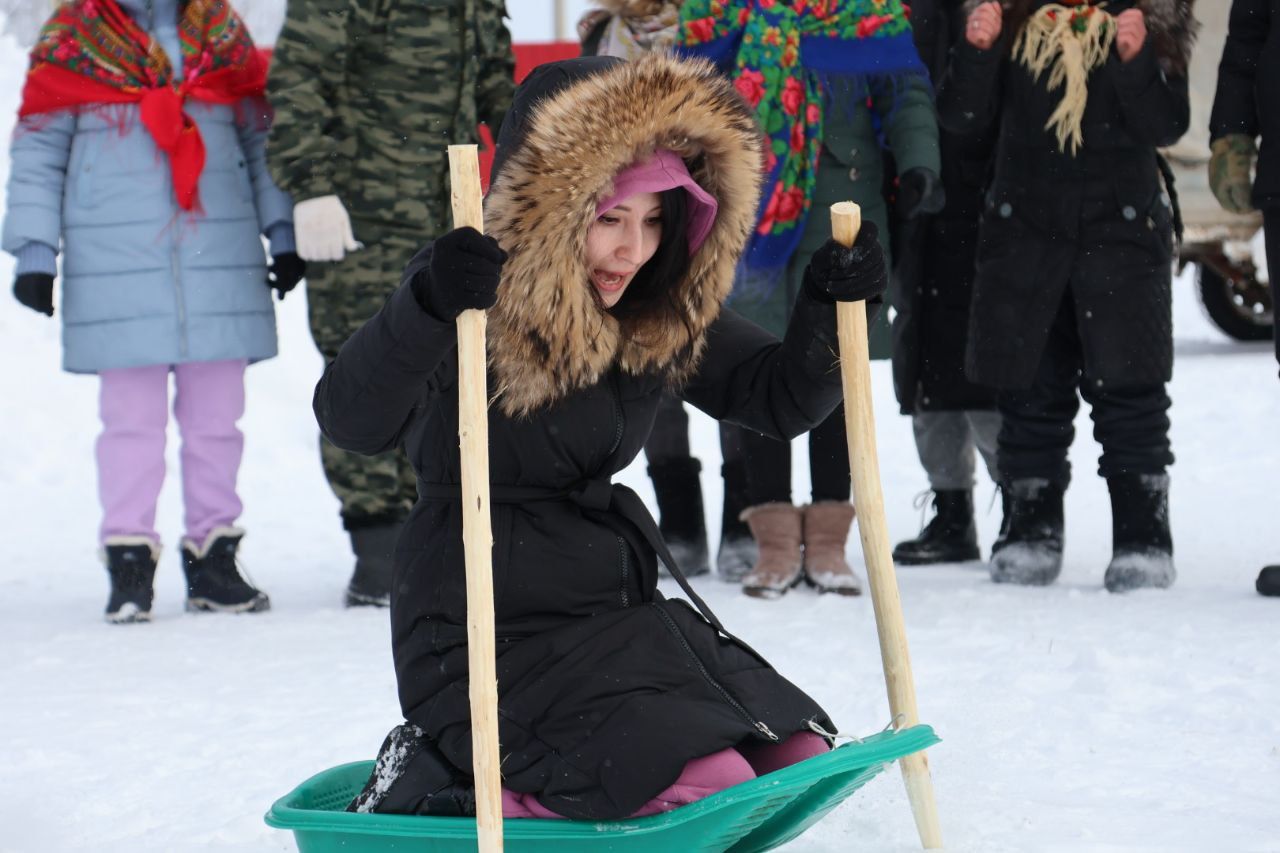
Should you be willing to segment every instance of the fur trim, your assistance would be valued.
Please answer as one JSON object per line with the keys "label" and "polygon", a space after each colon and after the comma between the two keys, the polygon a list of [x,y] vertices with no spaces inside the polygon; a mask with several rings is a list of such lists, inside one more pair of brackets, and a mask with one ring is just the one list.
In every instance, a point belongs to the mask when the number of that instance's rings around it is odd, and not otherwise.
{"label": "fur trim", "polygon": [[1194,15],[1193,7],[1195,0],[1142,0],[1139,5],[1144,13],[1153,46],[1164,70],[1177,76],[1186,76],[1192,50],[1200,25]]}
{"label": "fur trim", "polygon": [[106,546],[122,546],[145,545],[149,546],[152,561],[158,561],[162,549],[160,543],[150,537],[142,535],[118,535],[106,537],[99,551],[99,557],[105,564],[106,560]]}
{"label": "fur trim", "polygon": [[[511,416],[525,415],[575,390],[595,384],[615,363],[629,374],[656,373],[677,385],[692,373],[703,349],[705,334],[732,288],[737,261],[754,224],[763,164],[762,140],[752,112],[728,80],[708,62],[681,60],[657,52],[582,79],[542,101],[531,116],[527,135],[509,155],[485,202],[486,229],[509,254],[495,306],[489,312],[488,359],[502,411]],[[590,287],[584,259],[587,230],[594,220],[596,204],[611,193],[613,177],[625,167],[661,148],[673,149],[684,158],[694,179],[718,201],[719,209],[711,234],[692,259],[685,279],[670,284],[675,300],[621,322],[602,308]]]}
{"label": "fur trim", "polygon": [[[1189,64],[1191,52],[1199,27],[1193,8],[1195,0],[1139,0],[1137,7],[1144,12],[1149,37],[1165,72],[1185,77]],[[1019,29],[1036,5],[1035,0],[1001,0],[1006,25]],[[966,19],[978,6],[992,0],[966,0],[963,6]]]}
{"label": "fur trim", "polygon": [[239,540],[246,534],[243,529],[232,526],[219,526],[210,531],[203,543],[198,543],[188,537],[183,538],[181,546],[184,550],[191,552],[195,558],[202,559],[207,555],[213,543],[221,537],[229,537]]}
{"label": "fur trim", "polygon": [[672,4],[671,0],[596,0],[596,4],[611,14],[632,18],[653,16],[661,12],[667,4],[679,6],[678,2]]}

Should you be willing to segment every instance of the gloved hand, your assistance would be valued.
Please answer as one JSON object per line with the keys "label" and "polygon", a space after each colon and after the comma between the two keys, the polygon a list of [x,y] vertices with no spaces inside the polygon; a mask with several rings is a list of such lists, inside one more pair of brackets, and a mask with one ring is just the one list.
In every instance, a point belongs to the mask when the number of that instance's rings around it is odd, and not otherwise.
{"label": "gloved hand", "polygon": [[298,256],[306,261],[338,262],[342,260],[347,252],[358,250],[364,246],[355,239],[347,211],[337,195],[326,195],[305,200],[294,205],[293,220]]}
{"label": "gloved hand", "polygon": [[945,194],[939,176],[931,170],[920,167],[912,167],[899,176],[895,212],[902,219],[912,219],[922,214],[934,214],[940,212],[945,204]]}
{"label": "gloved hand", "polygon": [[1209,162],[1209,183],[1213,194],[1223,209],[1229,212],[1240,214],[1252,211],[1251,196],[1253,182],[1252,173],[1257,151],[1254,138],[1244,134],[1228,134],[1213,141],[1211,145],[1211,158]]}
{"label": "gloved hand", "polygon": [[411,285],[415,298],[424,309],[440,320],[451,322],[466,309],[487,309],[495,303],[503,265],[508,257],[494,239],[470,227],[462,227],[444,234],[433,243],[429,267],[414,275]]}
{"label": "gloved hand", "polygon": [[813,255],[804,274],[804,289],[815,299],[825,302],[875,301],[885,293],[888,284],[887,269],[883,251],[878,240],[877,229],[873,222],[864,221],[853,248],[847,248],[830,239]]}
{"label": "gloved hand", "polygon": [[294,288],[305,275],[306,271],[306,263],[294,252],[283,252],[274,256],[268,269],[267,280],[268,286],[276,290],[279,299],[283,300],[286,294]]}
{"label": "gloved hand", "polygon": [[14,296],[21,304],[33,310],[51,317],[55,314],[52,297],[54,276],[44,273],[26,273],[16,277],[13,287]]}

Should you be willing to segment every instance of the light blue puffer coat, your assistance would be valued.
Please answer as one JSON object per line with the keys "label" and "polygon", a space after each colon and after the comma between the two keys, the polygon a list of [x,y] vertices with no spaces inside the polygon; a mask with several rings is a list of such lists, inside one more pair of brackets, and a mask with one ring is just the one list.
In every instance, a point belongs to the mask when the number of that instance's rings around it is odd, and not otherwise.
{"label": "light blue puffer coat", "polygon": [[[13,138],[2,247],[19,257],[19,272],[53,272],[54,249],[62,244],[61,310],[65,370],[84,373],[139,366],[231,359],[261,360],[277,354],[275,321],[260,234],[270,234],[277,252],[292,249],[291,200],[272,183],[265,164],[266,107],[246,101],[234,107],[189,100],[184,107],[201,132],[208,155],[198,188],[201,213],[182,211],[177,205],[167,156],[158,149],[140,120],[137,105],[42,115],[19,123]],[[170,57],[180,57],[177,34],[178,0],[117,0],[142,26],[154,33]]]}

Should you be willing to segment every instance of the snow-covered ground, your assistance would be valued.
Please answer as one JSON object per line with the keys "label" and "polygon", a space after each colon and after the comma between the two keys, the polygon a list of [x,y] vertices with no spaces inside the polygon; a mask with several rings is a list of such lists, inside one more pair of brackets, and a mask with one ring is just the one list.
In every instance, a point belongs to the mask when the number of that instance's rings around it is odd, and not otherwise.
{"label": "snow-covered ground", "polygon": [[[309,397],[322,364],[306,333],[305,295],[299,290],[280,305],[281,356],[250,370],[243,486],[246,566],[274,600],[270,614],[240,618],[183,614],[181,573],[174,549],[182,519],[174,477],[166,484],[159,524],[166,537],[153,624],[121,628],[100,622],[107,581],[95,554],[96,506],[92,450],[97,427],[95,380],[60,373],[58,325],[0,297],[0,529],[5,549],[0,575],[0,851],[286,851],[294,842],[260,820],[269,804],[303,778],[335,763],[370,757],[398,717],[385,611],[346,611],[339,605],[352,560],[318,461]],[[977,564],[901,571],[900,579],[922,716],[944,739],[930,754],[945,840],[954,851],[1280,851],[1280,603],[1253,594],[1258,567],[1280,559],[1276,483],[1280,476],[1280,385],[1269,346],[1231,343],[1207,325],[1184,278],[1177,284],[1172,511],[1180,579],[1172,591],[1115,597],[1100,589],[1110,541],[1108,505],[1086,414],[1073,455],[1078,478],[1068,497],[1067,565],[1060,583],[1046,590],[996,587]],[[723,620],[821,701],[846,731],[869,734],[889,722],[870,602],[796,592],[777,603],[752,600],[713,580],[698,586]],[[879,777],[788,849],[795,851],[914,851],[918,845],[900,775]],[[915,534],[921,521],[911,499],[924,487],[907,420],[896,414],[887,364],[873,367],[888,524],[895,540]],[[699,414],[693,427],[715,536],[721,494],[714,426]],[[0,138],[7,138],[25,62],[9,37],[0,40]],[[989,483],[979,487],[981,537],[989,545],[999,524]],[[651,496],[640,464],[622,478]],[[796,464],[796,496],[807,496],[806,465]],[[0,282],[7,292],[12,260],[2,256]]]}

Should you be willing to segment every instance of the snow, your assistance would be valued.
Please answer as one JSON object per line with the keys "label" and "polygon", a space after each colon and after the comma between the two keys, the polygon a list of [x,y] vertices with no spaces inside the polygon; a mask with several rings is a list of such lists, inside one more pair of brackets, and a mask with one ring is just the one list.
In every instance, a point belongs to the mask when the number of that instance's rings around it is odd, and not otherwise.
{"label": "snow", "polygon": [[[166,539],[152,624],[109,627],[100,618],[108,587],[94,548],[98,517],[92,459],[96,428],[96,382],[60,372],[58,325],[0,297],[0,433],[10,451],[0,456],[0,511],[7,550],[0,573],[0,726],[0,851],[282,851],[294,849],[290,835],[265,827],[260,817],[274,799],[320,768],[373,756],[398,717],[386,612],[340,607],[352,562],[334,501],[321,475],[309,398],[322,364],[306,331],[305,296],[300,290],[278,305],[282,356],[250,369],[243,484],[246,567],[274,599],[272,613],[250,616],[185,614],[176,544],[181,532],[178,484],[171,472],[158,515]],[[1176,286],[1172,504],[1178,582],[1170,591],[1114,596],[1101,590],[1110,534],[1106,487],[1093,473],[1098,451],[1083,413],[1073,457],[1077,478],[1067,497],[1066,563],[1060,581],[1048,588],[996,586],[978,564],[900,570],[900,582],[922,718],[944,739],[929,752],[944,838],[952,851],[1280,851],[1280,629],[1280,603],[1254,595],[1252,583],[1261,565],[1280,560],[1274,485],[1280,475],[1280,386],[1270,344],[1242,345],[1223,338],[1203,319],[1186,276]],[[821,702],[845,731],[866,735],[889,722],[870,600],[796,591],[777,601],[754,600],[713,579],[696,584],[724,621]],[[788,849],[792,851],[919,850],[901,778],[895,770],[876,779]],[[911,498],[925,487],[907,420],[896,413],[887,363],[873,366],[878,438],[890,535],[896,542],[920,529]],[[721,496],[714,426],[699,414],[693,427],[715,537]],[[0,136],[14,115],[25,60],[7,35],[0,46]],[[1000,522],[986,482],[979,485],[980,534],[988,547]],[[641,462],[620,478],[651,498]],[[807,496],[806,464],[796,462],[796,497]],[[0,282],[9,281],[11,258],[2,256]],[[177,472],[176,433],[171,440],[170,471]]]}

